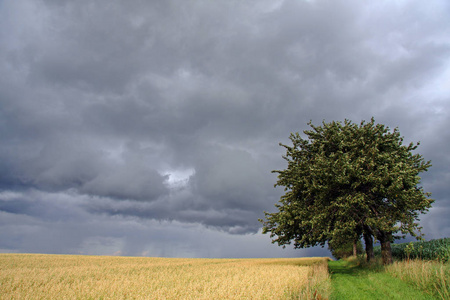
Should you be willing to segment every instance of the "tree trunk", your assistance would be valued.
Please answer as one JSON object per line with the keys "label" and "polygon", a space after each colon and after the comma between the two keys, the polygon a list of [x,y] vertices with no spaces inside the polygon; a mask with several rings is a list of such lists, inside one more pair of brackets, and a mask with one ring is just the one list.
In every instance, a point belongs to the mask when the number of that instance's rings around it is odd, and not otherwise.
{"label": "tree trunk", "polygon": [[357,241],[356,239],[353,243],[353,256],[355,256],[356,258],[357,254]]}
{"label": "tree trunk", "polygon": [[366,253],[366,258],[367,262],[374,260],[375,256],[374,257],[373,240],[372,235],[369,233],[364,232],[363,236],[364,238]]}
{"label": "tree trunk", "polygon": [[393,263],[392,254],[391,244],[392,234],[389,232],[380,231],[378,236],[378,240],[380,241],[381,246],[381,250],[382,260],[384,265],[392,264]]}

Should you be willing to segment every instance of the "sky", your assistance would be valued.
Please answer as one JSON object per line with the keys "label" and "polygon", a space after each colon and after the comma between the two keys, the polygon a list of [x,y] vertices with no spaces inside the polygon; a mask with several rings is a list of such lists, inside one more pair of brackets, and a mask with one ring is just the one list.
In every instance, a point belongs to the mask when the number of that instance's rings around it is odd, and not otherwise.
{"label": "sky", "polygon": [[278,143],[289,143],[289,133],[306,131],[309,120],[314,124],[349,119],[356,123],[375,117],[375,122],[398,128],[406,143],[421,141],[417,151],[433,164],[427,173],[421,174],[424,191],[432,193],[435,204],[420,222],[427,240],[450,236],[450,14],[450,2],[446,0],[413,1],[325,0],[187,0],[181,1],[69,0],[0,0],[0,252],[189,257],[279,257],[329,256],[327,248],[287,249],[271,244],[270,236],[261,234],[261,222],[265,211],[272,212],[284,191],[273,187],[278,177],[270,171],[285,169],[284,150]]}

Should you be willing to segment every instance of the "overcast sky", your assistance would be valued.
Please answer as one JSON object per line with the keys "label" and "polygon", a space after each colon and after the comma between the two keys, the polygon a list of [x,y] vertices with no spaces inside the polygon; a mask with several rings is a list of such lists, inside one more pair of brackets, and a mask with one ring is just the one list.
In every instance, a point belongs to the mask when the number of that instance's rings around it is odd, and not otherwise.
{"label": "overcast sky", "polygon": [[392,128],[398,127],[406,142],[422,142],[417,151],[434,165],[423,177],[422,185],[436,201],[429,213],[420,219],[426,239],[450,237],[450,4],[447,0],[412,1],[260,0],[186,1],[62,0],[0,0],[0,252],[25,252],[184,257],[268,257],[329,255],[322,247],[297,250],[271,245],[269,236],[261,234],[258,218],[264,217],[263,211],[272,211],[284,190],[273,187],[277,176],[270,171],[286,167],[280,142],[287,143],[290,132],[300,132],[308,128],[307,123],[349,119],[357,123],[371,118]]}

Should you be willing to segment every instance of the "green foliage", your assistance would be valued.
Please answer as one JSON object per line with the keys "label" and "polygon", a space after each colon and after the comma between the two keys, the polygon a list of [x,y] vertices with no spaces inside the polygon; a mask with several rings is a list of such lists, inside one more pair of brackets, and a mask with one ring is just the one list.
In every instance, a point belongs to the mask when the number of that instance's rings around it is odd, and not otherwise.
{"label": "green foliage", "polygon": [[408,261],[410,259],[410,255],[413,250],[414,252],[414,247],[413,242],[410,242],[405,248],[405,252],[407,256]]}
{"label": "green foliage", "polygon": [[266,220],[260,220],[263,224],[263,233],[270,233],[274,243],[284,246],[293,242],[296,248],[301,248],[318,245],[324,246],[327,241],[336,240],[342,241],[359,239],[363,232],[375,236],[381,241],[390,242],[393,233],[409,234],[416,236],[420,228],[417,222],[418,215],[427,211],[433,202],[419,185],[420,181],[419,173],[425,171],[431,166],[430,162],[425,162],[421,155],[412,153],[419,144],[404,145],[398,129],[391,130],[382,124],[375,124],[373,117],[369,123],[362,122],[358,125],[350,121],[325,123],[320,126],[315,126],[309,123],[311,130],[304,131],[306,139],[302,138],[299,133],[290,134],[291,146],[281,144],[287,151],[283,157],[288,163],[287,169],[272,171],[278,174],[278,180],[275,186],[283,186],[286,192],[275,206],[279,210],[274,213],[265,213]]}
{"label": "green foliage", "polygon": [[[427,241],[422,241],[406,243],[394,244],[392,246],[392,256],[397,259],[401,260],[409,258],[414,259],[435,260],[439,260],[445,262],[450,261],[450,238],[443,238]],[[375,255],[381,255],[381,248],[378,246],[374,247],[374,251]]]}
{"label": "green foliage", "polygon": [[[345,242],[341,243],[331,241],[328,243],[328,247],[332,254],[336,259],[340,259],[349,257],[353,255],[353,244],[355,243],[350,240],[346,240]],[[356,245],[357,255],[358,255],[363,253],[363,249],[361,241],[357,241]]]}

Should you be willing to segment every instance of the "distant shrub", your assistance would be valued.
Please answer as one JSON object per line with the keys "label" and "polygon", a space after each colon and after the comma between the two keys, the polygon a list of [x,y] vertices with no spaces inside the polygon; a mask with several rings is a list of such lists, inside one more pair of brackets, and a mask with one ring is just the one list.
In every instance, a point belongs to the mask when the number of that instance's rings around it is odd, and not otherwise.
{"label": "distant shrub", "polygon": [[[392,244],[392,255],[393,257],[401,260],[409,258],[413,259],[436,260],[446,262],[450,261],[450,238],[443,238],[441,239],[436,239],[428,241],[421,241],[408,243]],[[381,256],[381,250],[380,246],[376,246],[378,247],[374,247],[374,252],[376,256]]]}

